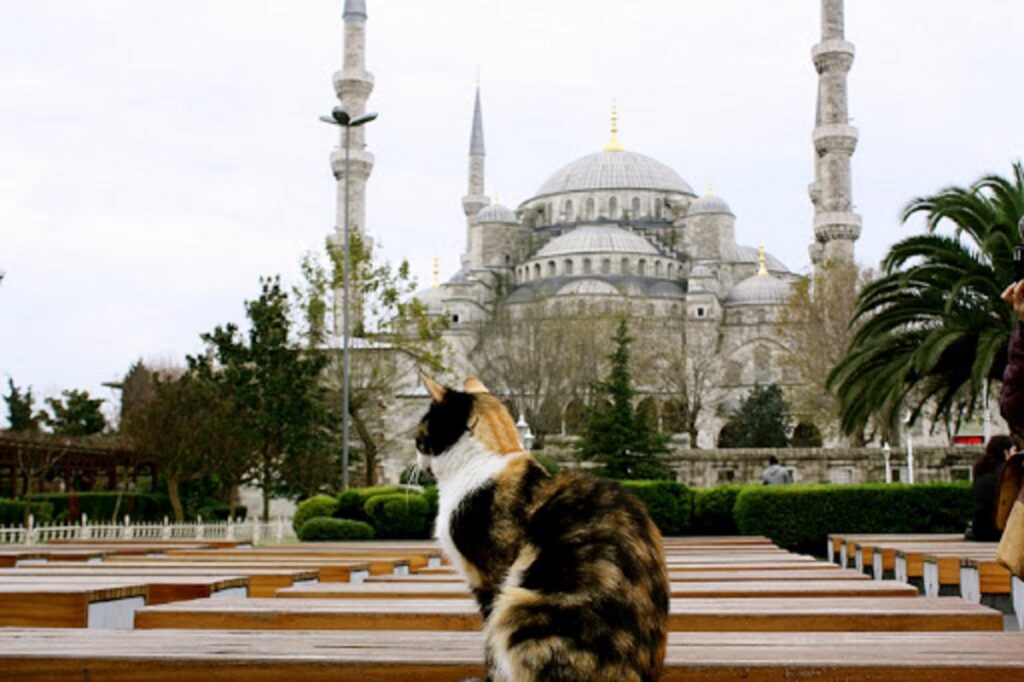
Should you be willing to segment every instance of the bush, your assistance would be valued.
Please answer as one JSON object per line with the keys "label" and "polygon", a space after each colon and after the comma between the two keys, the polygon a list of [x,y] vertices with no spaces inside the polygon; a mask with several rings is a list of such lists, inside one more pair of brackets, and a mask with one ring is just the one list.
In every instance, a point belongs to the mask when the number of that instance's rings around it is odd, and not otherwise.
{"label": "bush", "polygon": [[425,487],[432,485],[436,485],[436,479],[431,472],[420,469],[417,465],[413,464],[408,466],[400,473],[399,482],[404,485],[416,485]]}
{"label": "bush", "polygon": [[641,500],[647,508],[648,512],[663,535],[678,535],[690,526],[693,506],[693,495],[688,487],[680,483],[668,481],[619,481],[620,485]]}
{"label": "bush", "polygon": [[855,485],[751,486],[740,492],[735,505],[735,517],[740,533],[767,536],[781,546],[789,549],[822,554],[828,533],[934,533],[963,531],[972,514],[972,495],[970,485],[942,483],[923,485],[875,484]]}
{"label": "bush", "polygon": [[694,506],[693,517],[690,531],[694,534],[703,535],[735,535],[739,533],[734,514],[734,508],[736,500],[741,491],[751,486],[747,486],[735,484],[725,484],[709,488],[701,488],[694,490]]}
{"label": "bush", "polygon": [[314,517],[304,522],[297,533],[300,540],[305,541],[354,540],[366,540],[375,538],[374,530],[368,523],[346,519],[340,519],[328,517]]}
{"label": "bush", "polygon": [[368,500],[375,496],[402,493],[412,490],[418,494],[419,489],[405,486],[377,486],[373,487],[351,488],[338,498],[338,507],[332,515],[336,518],[343,518],[357,520],[370,523],[370,518],[366,515],[365,505]]}
{"label": "bush", "polygon": [[406,492],[371,497],[365,504],[365,512],[370,519],[378,537],[387,538],[420,538],[426,536],[429,506],[427,501],[422,494]]}
{"label": "bush", "polygon": [[438,512],[439,500],[438,490],[436,486],[427,486],[421,494],[427,502],[428,506],[427,518],[429,526],[428,530],[432,530]]}
{"label": "bush", "polygon": [[547,471],[547,473],[553,476],[557,474],[561,471],[560,465],[552,458],[546,455],[540,454],[533,454],[534,459]]}
{"label": "bush", "polygon": [[[13,526],[22,526],[25,520],[25,510],[29,503],[24,500],[0,499],[0,525]],[[47,502],[33,501],[30,505],[35,524],[48,523],[53,519],[53,505]]]}
{"label": "bush", "polygon": [[128,491],[100,491],[96,492],[81,492],[49,493],[37,495],[34,498],[52,503],[54,519],[58,521],[78,522],[85,513],[91,521],[120,521],[127,514],[133,521],[157,522],[172,514],[167,498],[161,495]]}
{"label": "bush", "polygon": [[305,523],[311,519],[323,517],[332,517],[339,505],[338,500],[330,495],[323,494],[308,498],[299,503],[293,516],[292,524],[297,534],[302,529]]}

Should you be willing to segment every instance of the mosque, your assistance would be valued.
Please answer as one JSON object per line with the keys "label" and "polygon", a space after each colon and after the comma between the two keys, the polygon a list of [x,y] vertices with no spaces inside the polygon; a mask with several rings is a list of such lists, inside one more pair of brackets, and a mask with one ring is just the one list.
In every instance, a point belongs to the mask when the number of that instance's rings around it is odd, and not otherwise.
{"label": "mosque", "polygon": [[[736,216],[726,199],[708,190],[701,196],[669,165],[620,143],[614,107],[608,140],[597,152],[587,153],[538,180],[537,190],[512,207],[486,196],[483,110],[478,86],[472,115],[467,191],[461,202],[466,218],[466,241],[460,269],[443,282],[417,294],[432,315],[446,317],[450,325],[445,333],[456,374],[476,373],[486,377],[486,368],[474,366],[481,333],[499,309],[514,317],[556,309],[570,324],[604,314],[628,314],[636,327],[679,336],[687,362],[711,362],[709,400],[701,415],[697,447],[713,447],[722,425],[738,402],[757,384],[792,385],[797,379],[781,361],[788,352],[775,327],[797,275],[760,245],[738,244],[735,237]],[[815,265],[831,260],[852,261],[861,220],[852,210],[850,163],[858,133],[848,122],[846,81],[855,50],[844,38],[843,0],[822,0],[822,40],[812,49],[812,61],[819,75],[816,126],[811,136],[815,176],[808,190],[816,213],[809,229],[811,262]],[[367,16],[365,0],[346,0],[344,14],[346,32],[344,68],[335,75],[335,89],[344,107],[354,116],[363,114],[374,82],[364,65]],[[352,130],[350,219],[357,225],[365,224],[365,186],[374,165],[361,128]],[[673,397],[654,386],[639,387],[664,410]],[[345,179],[341,156],[331,157],[341,199]],[[514,393],[513,387],[491,386],[492,390]],[[339,200],[339,226],[344,221],[343,203]]]}

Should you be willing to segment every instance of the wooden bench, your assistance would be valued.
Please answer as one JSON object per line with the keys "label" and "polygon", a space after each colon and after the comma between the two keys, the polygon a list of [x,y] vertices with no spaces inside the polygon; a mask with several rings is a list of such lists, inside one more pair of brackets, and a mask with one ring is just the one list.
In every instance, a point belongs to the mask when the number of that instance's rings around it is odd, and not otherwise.
{"label": "wooden bench", "polygon": [[211,576],[191,575],[141,575],[137,574],[115,575],[105,575],[97,573],[77,575],[55,574],[51,571],[32,571],[28,569],[0,569],[0,586],[32,587],[38,585],[82,585],[86,586],[109,585],[122,585],[126,583],[139,583],[146,586],[145,602],[150,605],[210,597],[225,598],[244,598],[248,596],[248,578],[236,575]]}
{"label": "wooden bench", "polygon": [[[956,598],[887,597],[850,597],[810,598],[671,599],[670,629],[674,631],[911,631],[1003,630],[1002,615],[991,609]],[[144,608],[136,612],[135,625],[139,628],[251,629],[422,630],[476,630],[482,626],[476,604],[471,599],[301,599],[197,600]]]}
{"label": "wooden bench", "polygon": [[40,583],[22,585],[0,584],[0,627],[132,628],[134,612],[144,606],[148,589],[145,584],[129,579],[119,582],[95,582],[90,584]]}
{"label": "wooden bench", "polygon": [[960,563],[960,595],[973,603],[980,603],[999,610],[1007,616],[1007,627],[1013,626],[1018,630],[1024,630],[1024,589],[1019,578],[1012,576],[1009,571],[992,557],[979,558],[975,557],[963,557]]}
{"label": "wooden bench", "polygon": [[[370,563],[327,560],[288,559],[263,559],[225,558],[217,560],[192,559],[185,561],[176,561],[169,558],[162,559],[156,558],[108,557],[104,563],[109,565],[154,566],[194,566],[198,568],[209,566],[237,568],[240,573],[249,568],[264,568],[298,570],[313,570],[318,571],[319,579],[324,582],[348,582],[373,572],[373,567]],[[387,573],[394,572],[396,562],[386,563],[382,562],[377,566],[383,572],[386,565]]]}
{"label": "wooden bench", "polygon": [[[794,581],[819,580],[836,580],[869,581],[869,576],[849,569],[841,569],[834,565],[827,565],[821,568],[791,570],[787,569],[771,570],[748,570],[688,571],[676,572],[680,580],[691,581],[707,581],[714,582],[729,581],[790,580]],[[420,572],[408,575],[369,576],[366,580],[367,584],[380,583],[435,583],[439,582],[464,584],[464,580],[457,572],[428,574]]]}
{"label": "wooden bench", "polygon": [[[674,598],[720,598],[873,596],[878,597],[915,596],[918,592],[907,584],[894,581],[770,581],[670,582],[670,596]],[[466,598],[471,596],[468,586],[463,583],[418,583],[378,584],[324,583],[283,588],[277,592],[277,597],[290,598],[420,599]]]}
{"label": "wooden bench", "polygon": [[[922,534],[916,533],[894,534],[862,533],[836,533],[828,535],[827,548],[828,562],[839,562],[840,566],[844,568],[851,567],[851,561],[855,561],[855,554],[856,548],[865,543],[908,542],[919,541],[930,542],[939,542],[944,540],[963,541],[963,534]],[[859,570],[863,570],[872,563],[871,558],[867,556],[863,561]]]}
{"label": "wooden bench", "polygon": [[991,551],[994,555],[996,543],[967,543],[962,541],[958,543],[928,543],[904,545],[898,545],[894,547],[894,569],[895,579],[915,585],[923,591],[924,567],[924,559],[925,555],[954,557]]}
{"label": "wooden bench", "polygon": [[[43,574],[52,572],[56,575],[81,575],[84,570],[86,575],[146,576],[157,575],[243,576],[248,579],[249,597],[274,597],[278,589],[300,583],[317,581],[321,575],[317,569],[298,569],[287,566],[281,567],[266,566],[254,567],[243,565],[224,565],[208,563],[198,564],[170,562],[114,563],[91,564],[86,568],[67,563],[53,562],[38,566],[34,566],[30,568]],[[8,570],[20,571],[29,569],[16,568]]]}
{"label": "wooden bench", "polygon": [[[480,633],[449,632],[438,638],[425,637],[422,632],[250,632],[162,631],[0,630],[0,666],[10,678],[28,682],[81,682],[84,677],[94,682],[124,682],[141,679],[173,680],[183,682],[301,680],[305,682],[342,682],[358,680],[410,680],[437,682],[484,676]],[[1019,654],[1024,641],[1019,633],[690,633],[669,635],[664,682],[743,680],[755,682],[777,682],[794,679],[900,682],[917,679],[932,682],[987,682],[1020,678],[1024,673],[1024,661]]]}
{"label": "wooden bench", "polygon": [[352,561],[371,564],[371,573],[378,574],[394,572],[395,568],[404,566],[408,570],[416,570],[423,567],[440,565],[440,554],[424,552],[378,551],[374,552],[332,550],[298,547],[285,549],[258,549],[248,550],[240,549],[218,550],[171,550],[166,553],[169,558],[216,560],[223,558],[231,560],[253,558],[279,560],[290,560],[294,559]]}
{"label": "wooden bench", "polygon": [[49,562],[54,560],[83,562],[93,562],[100,561],[108,553],[100,550],[52,549],[45,547],[35,547],[33,548],[14,549],[6,548],[0,551],[0,568],[14,567],[20,565],[30,565]]}
{"label": "wooden bench", "polygon": [[995,551],[980,550],[976,551],[965,550],[957,553],[933,553],[925,554],[922,559],[923,571],[923,592],[925,596],[961,596],[960,588],[961,576],[961,563],[966,559],[984,560],[988,559],[995,560]]}

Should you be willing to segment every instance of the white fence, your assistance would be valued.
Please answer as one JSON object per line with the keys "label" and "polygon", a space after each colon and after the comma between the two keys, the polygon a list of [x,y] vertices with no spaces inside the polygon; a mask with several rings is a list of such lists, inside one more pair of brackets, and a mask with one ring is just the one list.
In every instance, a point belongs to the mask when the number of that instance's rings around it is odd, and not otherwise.
{"label": "white fence", "polygon": [[122,524],[112,523],[92,523],[84,514],[81,523],[64,525],[36,525],[30,515],[28,525],[19,527],[0,527],[0,544],[34,544],[65,540],[87,541],[124,540],[132,539],[157,541],[166,540],[228,540],[256,544],[295,542],[296,538],[290,519],[279,518],[266,523],[254,520],[248,521],[226,521],[205,523],[200,516],[195,523],[170,523],[166,516],[163,523],[133,523],[127,515]]}

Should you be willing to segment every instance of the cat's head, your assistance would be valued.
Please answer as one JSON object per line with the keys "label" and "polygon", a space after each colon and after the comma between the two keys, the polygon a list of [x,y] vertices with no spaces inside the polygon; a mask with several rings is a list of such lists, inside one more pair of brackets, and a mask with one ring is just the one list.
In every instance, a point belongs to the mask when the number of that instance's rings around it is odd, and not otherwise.
{"label": "cat's head", "polygon": [[456,444],[461,442],[490,455],[509,455],[522,452],[523,447],[513,419],[501,400],[490,394],[482,382],[473,376],[465,380],[464,390],[460,391],[442,386],[425,374],[420,373],[432,400],[426,415],[420,421],[416,436],[416,447],[419,454],[419,463],[422,468],[437,471]]}

